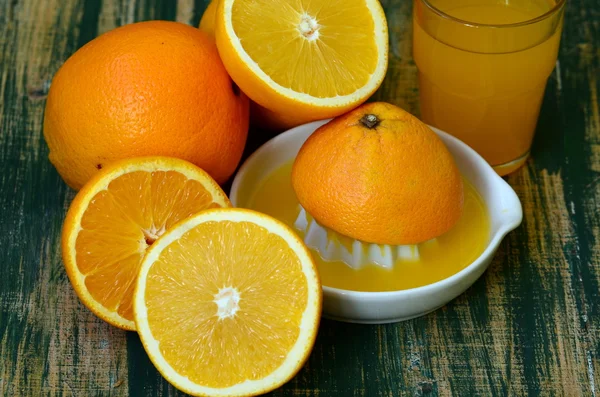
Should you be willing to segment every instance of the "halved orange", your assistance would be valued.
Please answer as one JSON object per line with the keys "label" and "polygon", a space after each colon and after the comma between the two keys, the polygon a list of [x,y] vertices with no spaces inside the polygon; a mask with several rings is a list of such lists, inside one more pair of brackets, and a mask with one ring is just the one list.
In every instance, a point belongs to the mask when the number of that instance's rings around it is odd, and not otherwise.
{"label": "halved orange", "polygon": [[292,172],[292,184],[299,202],[305,210],[321,224],[341,234],[364,242],[387,245],[414,245],[436,238],[452,229],[462,216],[464,203],[464,187],[460,171],[452,155],[443,142],[425,123],[399,107],[383,102],[370,102],[318,128],[303,145],[295,159]]}
{"label": "halved orange", "polygon": [[282,120],[307,121],[336,116],[354,108],[369,98],[382,82],[387,69],[388,39],[387,22],[379,0],[300,0],[291,2],[287,0],[219,0],[215,20],[215,37],[220,56],[228,72],[241,89],[254,101]]}
{"label": "halved orange", "polygon": [[230,202],[216,182],[204,171],[192,164],[179,159],[163,157],[148,157],[117,161],[96,174],[79,192],[69,208],[62,230],[62,254],[67,274],[79,298],[96,315],[114,326],[129,330],[134,330],[132,303],[135,282],[144,254],[157,238],[176,223],[198,212],[209,208],[230,207]]}
{"label": "halved orange", "polygon": [[247,396],[265,393],[278,387],[293,377],[308,358],[316,337],[321,312],[322,292],[316,268],[307,248],[292,230],[278,220],[254,211],[230,208],[208,210],[187,219],[167,232],[151,247],[142,264],[134,299],[134,314],[138,332],[148,355],[161,374],[177,388],[192,395],[213,396]]}

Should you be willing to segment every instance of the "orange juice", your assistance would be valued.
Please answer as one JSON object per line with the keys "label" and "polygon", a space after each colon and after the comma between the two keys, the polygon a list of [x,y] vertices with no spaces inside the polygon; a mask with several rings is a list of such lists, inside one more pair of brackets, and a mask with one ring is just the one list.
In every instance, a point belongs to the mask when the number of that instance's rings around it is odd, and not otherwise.
{"label": "orange juice", "polygon": [[[319,271],[323,285],[355,291],[389,291],[413,288],[433,283],[456,273],[474,261],[484,250],[488,241],[490,230],[490,223],[484,203],[475,189],[465,180],[465,199],[463,216],[451,231],[436,239],[434,243],[430,242],[419,245],[419,260],[409,260],[401,259],[389,270],[371,263],[359,269],[355,269],[342,262],[324,261],[316,250],[311,250]],[[268,214],[282,221],[292,228],[303,238],[303,233],[293,227],[299,212],[299,203],[292,188],[291,179],[292,162],[276,170],[262,182],[250,196],[248,208]]]}
{"label": "orange juice", "polygon": [[413,24],[413,55],[419,71],[419,77],[422,120],[456,136],[475,149],[503,176],[523,164],[529,153],[547,80],[555,66],[560,38],[564,0],[558,6],[554,0],[415,0]]}

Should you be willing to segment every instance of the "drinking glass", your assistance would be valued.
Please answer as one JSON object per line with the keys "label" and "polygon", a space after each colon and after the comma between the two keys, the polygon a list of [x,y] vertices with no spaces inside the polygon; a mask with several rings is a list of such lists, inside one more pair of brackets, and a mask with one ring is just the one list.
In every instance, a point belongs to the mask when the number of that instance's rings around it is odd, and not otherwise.
{"label": "drinking glass", "polygon": [[422,120],[459,138],[481,154],[501,176],[507,174],[522,166],[529,155],[547,80],[556,63],[564,16],[565,0],[414,0],[413,19],[413,54],[419,73],[421,112]]}

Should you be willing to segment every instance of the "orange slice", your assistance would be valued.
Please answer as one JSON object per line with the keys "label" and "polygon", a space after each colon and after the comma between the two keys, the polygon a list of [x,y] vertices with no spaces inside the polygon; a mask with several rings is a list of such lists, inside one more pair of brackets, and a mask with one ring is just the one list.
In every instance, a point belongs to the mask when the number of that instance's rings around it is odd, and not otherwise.
{"label": "orange slice", "polygon": [[306,247],[293,231],[276,219],[253,211],[241,209],[216,209],[203,212],[184,221],[163,235],[150,249],[142,264],[134,299],[134,312],[138,333],[151,360],[164,377],[177,388],[192,395],[213,396],[244,396],[265,393],[278,387],[293,377],[308,358],[316,336],[321,311],[322,293],[315,265]]}
{"label": "orange slice", "polygon": [[378,0],[300,0],[291,2],[287,0],[220,0],[215,18],[215,36],[220,55],[227,70],[234,80],[251,99],[280,117],[292,117],[296,120],[313,120],[336,116],[350,110],[366,100],[381,85],[387,69],[388,37],[386,17]]}
{"label": "orange slice", "polygon": [[230,206],[229,200],[214,180],[201,169],[183,160],[163,157],[148,157],[119,161],[111,164],[96,175],[80,190],[70,207],[64,223],[62,235],[62,252],[67,274],[79,298],[96,315],[114,326],[129,330],[134,330],[132,306],[133,291],[140,266],[147,249],[156,239],[177,222],[205,209]]}

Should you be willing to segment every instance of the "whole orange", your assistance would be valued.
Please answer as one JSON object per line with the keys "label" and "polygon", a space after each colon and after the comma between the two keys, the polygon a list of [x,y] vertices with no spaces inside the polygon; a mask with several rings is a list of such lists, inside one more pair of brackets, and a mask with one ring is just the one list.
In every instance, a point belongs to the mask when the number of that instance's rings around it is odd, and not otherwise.
{"label": "whole orange", "polygon": [[249,101],[229,77],[220,59],[214,41],[200,30],[180,23],[163,21],[150,21],[127,25],[103,34],[82,47],[63,64],[52,81],[46,106],[44,125],[44,135],[50,150],[49,158],[67,184],[78,190],[97,171],[114,160],[138,156],[159,155],[175,157],[190,161],[205,170],[219,183],[225,182],[236,169],[244,149],[249,124]]}
{"label": "whole orange", "polygon": [[402,109],[387,103],[369,103],[333,120],[313,133],[302,147],[293,165],[292,178],[293,187],[302,206],[319,222],[337,232],[365,242],[396,245],[415,244],[437,237],[449,230],[461,217],[464,198],[462,178],[451,154],[434,132],[418,119]]}

